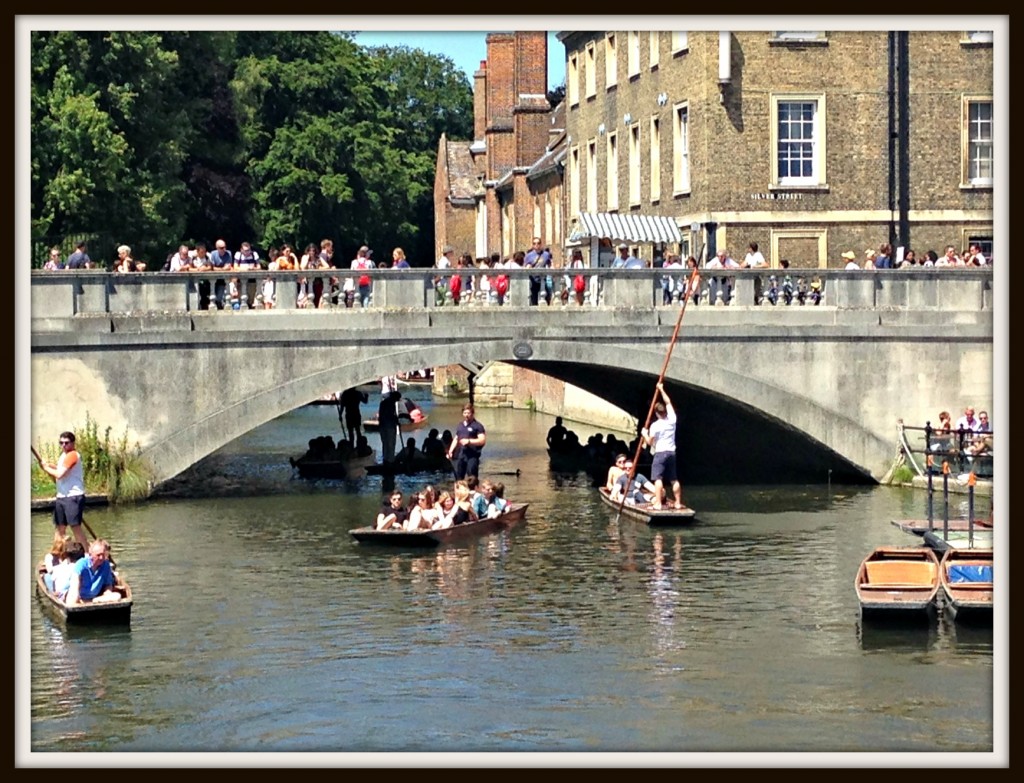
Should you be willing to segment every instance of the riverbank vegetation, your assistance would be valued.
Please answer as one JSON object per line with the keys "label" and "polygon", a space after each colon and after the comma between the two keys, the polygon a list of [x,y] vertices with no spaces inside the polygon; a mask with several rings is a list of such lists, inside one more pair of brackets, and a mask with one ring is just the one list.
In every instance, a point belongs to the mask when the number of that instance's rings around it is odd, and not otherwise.
{"label": "riverbank vegetation", "polygon": [[[138,444],[129,445],[127,432],[119,439],[111,440],[111,427],[107,427],[101,437],[98,424],[87,415],[85,426],[75,430],[75,446],[82,459],[86,494],[106,495],[111,503],[138,500],[149,495],[151,484],[152,472],[141,456]],[[32,463],[31,498],[52,498],[55,492],[54,480],[40,468],[34,459]],[[49,462],[56,462],[60,452],[59,446],[55,443],[36,446],[43,459]]]}

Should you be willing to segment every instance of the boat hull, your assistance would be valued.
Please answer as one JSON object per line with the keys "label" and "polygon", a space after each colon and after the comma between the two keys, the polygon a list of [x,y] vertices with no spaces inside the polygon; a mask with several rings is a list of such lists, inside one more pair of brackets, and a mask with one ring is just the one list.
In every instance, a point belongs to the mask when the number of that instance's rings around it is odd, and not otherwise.
{"label": "boat hull", "polygon": [[927,547],[878,547],[865,557],[858,569],[854,585],[863,616],[918,616],[934,612],[939,589],[939,562],[933,550]]}
{"label": "boat hull", "polygon": [[665,526],[693,524],[696,520],[695,511],[690,508],[676,509],[666,506],[659,510],[654,508],[649,504],[634,504],[628,503],[622,504],[618,501],[611,498],[605,487],[599,487],[598,491],[601,498],[604,503],[618,512],[621,508],[621,515],[646,523],[651,526]]}
{"label": "boat hull", "polygon": [[116,602],[86,603],[73,606],[68,606],[56,596],[48,591],[43,580],[44,569],[41,565],[36,572],[36,593],[44,610],[53,618],[65,626],[99,626],[106,625],[125,626],[130,624],[133,601],[131,588],[125,583],[122,598]]}
{"label": "boat hull", "polygon": [[988,547],[968,550],[948,549],[944,554],[940,564],[940,580],[945,606],[954,619],[961,621],[991,622],[993,609],[993,583],[992,578],[993,550]]}
{"label": "boat hull", "polygon": [[404,531],[400,530],[377,530],[374,525],[353,529],[350,533],[356,541],[361,543],[376,544],[395,547],[432,548],[442,545],[476,538],[509,528],[524,520],[529,503],[513,503],[505,513],[493,519],[482,519],[439,530]]}

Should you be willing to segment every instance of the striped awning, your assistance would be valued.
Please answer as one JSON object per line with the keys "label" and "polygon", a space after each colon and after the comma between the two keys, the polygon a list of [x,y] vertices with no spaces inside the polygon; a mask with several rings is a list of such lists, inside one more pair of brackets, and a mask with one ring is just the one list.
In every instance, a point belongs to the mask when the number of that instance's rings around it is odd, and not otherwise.
{"label": "striped awning", "polygon": [[591,213],[583,212],[578,215],[578,220],[570,235],[570,241],[575,242],[590,238],[596,238],[643,243],[657,243],[680,242],[681,235],[674,218],[665,216],[609,213]]}

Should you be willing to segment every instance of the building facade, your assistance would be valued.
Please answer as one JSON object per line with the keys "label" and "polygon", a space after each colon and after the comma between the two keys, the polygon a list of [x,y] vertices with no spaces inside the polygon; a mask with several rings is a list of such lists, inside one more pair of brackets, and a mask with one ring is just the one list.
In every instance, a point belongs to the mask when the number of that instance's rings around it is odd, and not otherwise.
{"label": "building facade", "polygon": [[993,228],[993,33],[973,31],[690,31],[569,31],[558,35],[566,50],[566,142],[564,192],[567,246],[582,246],[592,262],[608,263],[614,241],[627,241],[638,256],[651,261],[670,250],[706,260],[723,248],[740,261],[753,241],[774,267],[784,257],[795,267],[841,267],[841,252],[854,250],[859,260],[885,242],[921,254],[953,245],[958,251],[977,241],[991,257]]}
{"label": "building facade", "polygon": [[503,259],[518,250],[528,250],[535,235],[549,246],[556,263],[560,262],[565,243],[561,169],[565,145],[564,108],[551,109],[547,96],[547,34],[543,31],[523,31],[508,33],[492,33],[487,36],[487,56],[474,75],[474,139],[470,141],[439,139],[434,189],[436,250],[439,255],[444,246],[451,246],[457,255],[468,253],[478,260],[499,252]]}

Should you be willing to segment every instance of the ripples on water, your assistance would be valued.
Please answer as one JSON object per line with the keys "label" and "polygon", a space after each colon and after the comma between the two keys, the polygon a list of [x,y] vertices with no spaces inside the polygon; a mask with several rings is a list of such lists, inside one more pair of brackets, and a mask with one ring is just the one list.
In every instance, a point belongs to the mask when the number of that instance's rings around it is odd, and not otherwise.
{"label": "ripples on water", "polygon": [[[190,474],[224,477],[190,498],[182,489],[140,506],[89,510],[92,527],[115,543],[114,555],[137,592],[131,631],[64,632],[32,607],[32,747],[34,751],[740,751],[989,751],[992,740],[992,630],[955,626],[942,615],[921,629],[861,627],[853,586],[856,564],[874,545],[913,542],[888,520],[920,515],[921,496],[888,488],[797,487],[692,487],[684,493],[700,518],[693,528],[655,530],[620,517],[600,502],[585,476],[552,476],[542,444],[550,419],[520,411],[480,411],[491,440],[485,452],[488,470],[522,473],[503,477],[510,498],[531,503],[526,522],[510,531],[435,551],[397,551],[355,543],[347,532],[373,518],[380,503],[380,478],[358,483],[297,481],[280,468],[312,438],[337,425],[330,407],[306,408],[256,430],[198,465]],[[32,519],[33,550],[44,552],[51,528],[47,514]],[[430,413],[440,428],[458,421],[457,404]],[[398,480],[404,492],[440,476]]]}

